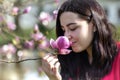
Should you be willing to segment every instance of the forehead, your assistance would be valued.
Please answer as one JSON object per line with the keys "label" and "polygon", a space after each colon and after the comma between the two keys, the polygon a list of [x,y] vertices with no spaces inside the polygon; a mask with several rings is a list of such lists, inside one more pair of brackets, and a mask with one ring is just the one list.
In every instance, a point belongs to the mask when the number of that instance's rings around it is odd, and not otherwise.
{"label": "forehead", "polygon": [[61,21],[62,18],[69,19],[79,19],[78,14],[71,12],[65,12],[61,14],[60,19]]}
{"label": "forehead", "polygon": [[61,14],[61,18],[62,16],[71,17],[69,16],[73,17],[76,17],[77,19],[78,15],[77,13],[66,11],[68,12],[64,12]]}
{"label": "forehead", "polygon": [[75,23],[83,21],[86,21],[84,20],[78,16],[78,14],[71,12],[65,12],[63,13],[62,13],[60,17],[60,21],[61,25],[65,26],[66,25],[70,23]]}

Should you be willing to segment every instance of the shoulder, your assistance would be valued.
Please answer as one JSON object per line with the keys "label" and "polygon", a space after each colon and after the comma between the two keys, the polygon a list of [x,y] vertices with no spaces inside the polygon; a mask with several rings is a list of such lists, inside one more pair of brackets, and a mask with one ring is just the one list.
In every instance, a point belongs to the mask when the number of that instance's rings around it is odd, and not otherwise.
{"label": "shoulder", "polygon": [[107,74],[104,78],[103,76],[102,80],[112,80],[117,79],[115,80],[120,80],[120,42],[117,42],[118,53],[117,54],[114,59],[112,66],[112,68],[109,74]]}
{"label": "shoulder", "polygon": [[118,42],[116,43],[118,48],[120,48],[120,42]]}
{"label": "shoulder", "polygon": [[117,46],[120,47],[120,42],[117,42]]}

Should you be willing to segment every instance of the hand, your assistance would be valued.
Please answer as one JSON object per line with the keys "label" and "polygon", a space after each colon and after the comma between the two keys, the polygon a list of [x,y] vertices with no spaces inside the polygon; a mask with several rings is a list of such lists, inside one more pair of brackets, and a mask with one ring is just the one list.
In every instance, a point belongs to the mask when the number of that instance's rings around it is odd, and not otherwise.
{"label": "hand", "polygon": [[60,63],[58,61],[57,57],[50,54],[47,54],[44,58],[43,56],[42,63],[42,68],[48,77],[52,80],[61,80],[61,76],[59,72]]}

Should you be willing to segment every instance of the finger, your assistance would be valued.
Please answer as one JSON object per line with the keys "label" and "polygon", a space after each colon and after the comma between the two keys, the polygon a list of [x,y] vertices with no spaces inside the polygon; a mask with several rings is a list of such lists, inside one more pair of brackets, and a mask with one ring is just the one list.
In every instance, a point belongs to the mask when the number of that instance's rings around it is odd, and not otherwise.
{"label": "finger", "polygon": [[51,60],[49,58],[49,63],[51,64],[55,64],[58,60],[58,58],[52,57]]}
{"label": "finger", "polygon": [[58,61],[54,66],[53,71],[55,74],[58,73],[59,73],[60,67],[60,63]]}
{"label": "finger", "polygon": [[42,67],[49,67],[47,68],[51,69],[55,66],[53,65],[59,60],[53,56],[49,56],[48,58],[48,55],[46,60],[42,60]]}
{"label": "finger", "polygon": [[60,67],[60,63],[58,61],[55,65],[55,66],[58,70]]}
{"label": "finger", "polygon": [[50,56],[50,55],[51,54],[48,54],[42,58],[45,60]]}
{"label": "finger", "polygon": [[47,60],[46,58],[47,62],[49,62],[49,63],[55,59],[55,57],[54,56],[50,56]]}
{"label": "finger", "polygon": [[59,61],[57,60],[59,59],[55,58],[49,62],[52,69],[53,68],[54,68],[56,63]]}
{"label": "finger", "polygon": [[44,72],[45,71],[46,72],[50,71],[50,66],[48,62],[44,61],[42,61],[42,65],[41,66]]}

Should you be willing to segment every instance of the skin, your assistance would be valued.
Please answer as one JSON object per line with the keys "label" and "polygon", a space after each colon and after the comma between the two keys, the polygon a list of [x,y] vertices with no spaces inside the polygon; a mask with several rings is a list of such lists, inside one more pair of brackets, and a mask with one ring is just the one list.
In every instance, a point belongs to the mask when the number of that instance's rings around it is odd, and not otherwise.
{"label": "skin", "polygon": [[[91,43],[93,38],[93,34],[95,30],[95,28],[93,26],[92,22],[89,23],[85,20],[81,18],[79,18],[77,14],[72,12],[65,12],[61,14],[60,21],[62,28],[62,29],[64,32],[64,36],[67,36],[71,43],[72,43],[71,46],[73,51],[77,53],[83,51],[83,50],[87,50],[89,57],[89,61],[91,64],[92,60],[92,47]],[[51,80],[61,80],[61,77],[58,71],[60,64],[57,59],[58,58],[56,58],[53,56],[48,56],[48,55],[44,57],[43,60],[44,67],[43,69],[46,73],[48,76],[49,78],[50,76]],[[51,76],[55,78],[56,79],[52,79]]]}
{"label": "skin", "polygon": [[47,54],[47,55],[43,57],[42,64],[42,68],[43,70],[49,78],[51,80],[62,80],[61,77],[61,76],[59,72],[60,63],[58,61],[57,57],[54,56],[50,54]]}

